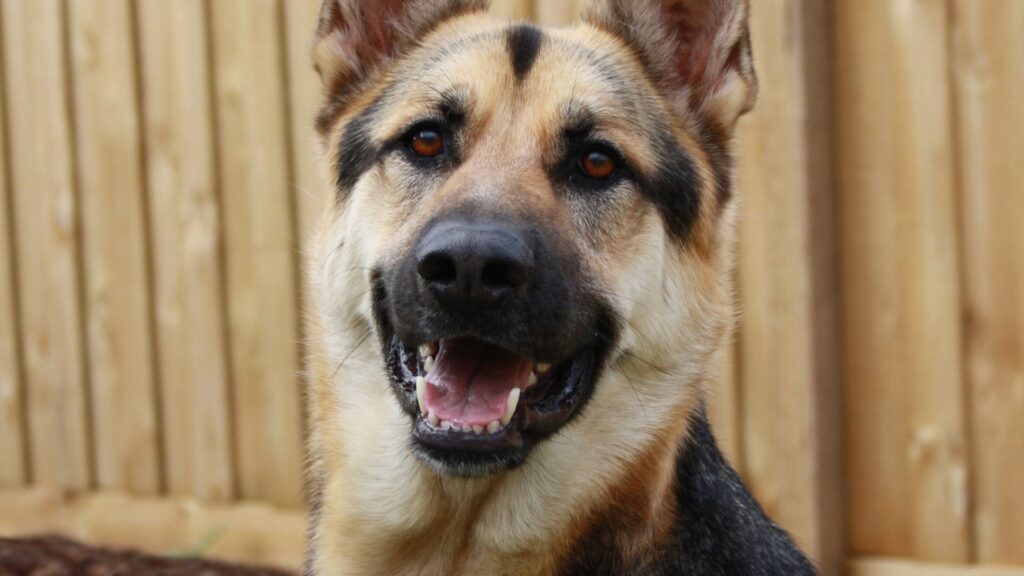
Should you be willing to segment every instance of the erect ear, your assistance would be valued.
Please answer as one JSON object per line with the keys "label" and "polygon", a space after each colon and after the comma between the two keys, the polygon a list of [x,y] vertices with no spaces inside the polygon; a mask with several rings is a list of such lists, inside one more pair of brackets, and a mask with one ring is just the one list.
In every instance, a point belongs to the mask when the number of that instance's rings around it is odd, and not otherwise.
{"label": "erect ear", "polygon": [[364,80],[389,60],[414,46],[419,39],[443,20],[471,11],[486,9],[489,0],[325,0],[322,5],[313,48],[313,62],[326,89],[330,92],[345,84]]}
{"label": "erect ear", "polygon": [[740,116],[752,109],[757,97],[757,80],[753,65],[748,26],[749,0],[590,0],[583,17],[589,23],[620,37],[636,49],[660,85],[674,97],[681,98],[684,106],[726,129],[731,130]]}

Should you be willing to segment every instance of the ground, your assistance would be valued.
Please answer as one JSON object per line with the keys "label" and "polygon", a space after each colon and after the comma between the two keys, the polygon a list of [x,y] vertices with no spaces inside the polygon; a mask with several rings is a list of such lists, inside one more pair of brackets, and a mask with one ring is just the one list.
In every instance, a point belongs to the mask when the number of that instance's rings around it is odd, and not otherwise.
{"label": "ground", "polygon": [[63,538],[50,537],[24,540],[0,539],[0,576],[292,576],[288,573],[273,569],[245,567],[193,559],[184,559],[149,556],[132,552],[118,551],[89,547]]}

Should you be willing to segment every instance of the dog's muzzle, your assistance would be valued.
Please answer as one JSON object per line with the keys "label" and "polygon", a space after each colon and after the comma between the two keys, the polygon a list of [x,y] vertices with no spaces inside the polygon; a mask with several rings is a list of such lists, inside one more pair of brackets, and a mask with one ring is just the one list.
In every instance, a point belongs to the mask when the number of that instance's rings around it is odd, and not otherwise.
{"label": "dog's muzzle", "polygon": [[534,444],[553,434],[578,414],[591,393],[615,336],[613,317],[603,299],[590,292],[580,262],[554,232],[498,219],[442,218],[427,226],[413,248],[393,270],[375,273],[374,297],[377,326],[393,387],[404,410],[412,416],[414,448],[420,458],[443,473],[462,476],[488,475],[523,463]]}

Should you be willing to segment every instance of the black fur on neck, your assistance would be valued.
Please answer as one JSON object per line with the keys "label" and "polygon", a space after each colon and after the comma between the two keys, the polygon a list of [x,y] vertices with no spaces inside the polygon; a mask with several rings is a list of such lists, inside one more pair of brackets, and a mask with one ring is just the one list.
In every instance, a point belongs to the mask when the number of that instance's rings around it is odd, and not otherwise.
{"label": "black fur on neck", "polygon": [[816,570],[785,531],[769,519],[720,452],[703,407],[693,417],[686,439],[678,452],[674,490],[675,518],[668,541],[643,553],[623,553],[620,524],[613,515],[590,527],[583,539],[578,542],[562,574],[566,576],[807,576],[816,574]]}

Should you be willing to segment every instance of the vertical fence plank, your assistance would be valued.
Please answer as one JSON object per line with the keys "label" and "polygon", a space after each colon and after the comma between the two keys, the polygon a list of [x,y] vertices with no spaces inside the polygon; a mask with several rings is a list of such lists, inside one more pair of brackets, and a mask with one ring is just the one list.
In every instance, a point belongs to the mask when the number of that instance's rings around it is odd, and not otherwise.
{"label": "vertical fence plank", "polygon": [[535,0],[535,4],[533,9],[533,13],[539,23],[546,25],[557,26],[570,25],[577,21],[581,7],[581,3],[576,0],[561,0],[557,1],[545,0]]}
{"label": "vertical fence plank", "polygon": [[83,490],[91,484],[88,413],[81,327],[76,205],[71,131],[66,76],[67,68],[63,5],[59,0],[4,0],[2,6],[5,82],[10,144],[10,164],[19,279],[21,326],[34,482]]}
{"label": "vertical fence plank", "polygon": [[3,111],[4,78],[0,78],[0,489],[19,486],[27,481],[24,428],[21,380],[17,341],[18,333],[15,306],[15,285],[16,279],[13,258],[13,236],[10,228],[8,176],[5,118]]}
{"label": "vertical fence plank", "polygon": [[851,543],[854,552],[902,555],[937,561],[962,562],[969,558],[964,407],[962,387],[957,242],[950,91],[947,5],[943,0],[899,2],[894,1],[836,2],[838,153],[844,299],[847,438]]}
{"label": "vertical fence plank", "polygon": [[491,4],[491,12],[496,15],[514,19],[531,19],[534,15],[532,0],[493,0]]}
{"label": "vertical fence plank", "polygon": [[302,463],[300,392],[298,382],[295,256],[289,189],[288,143],[281,35],[283,27],[281,5],[273,0],[216,0],[212,5],[222,191],[224,197],[228,288],[237,454],[242,497],[267,499],[280,504],[300,503]]}
{"label": "vertical fence plank", "polygon": [[756,62],[762,83],[758,109],[744,122],[740,140],[740,194],[744,212],[740,229],[740,290],[743,314],[739,353],[745,478],[773,517],[794,534],[827,575],[841,573],[842,542],[837,531],[840,521],[839,419],[838,353],[836,348],[835,245],[833,234],[829,116],[828,19],[822,3],[777,2],[753,5],[751,28]]}
{"label": "vertical fence plank", "polygon": [[234,497],[228,357],[225,336],[226,314],[223,305],[221,246],[216,164],[205,3],[201,0],[176,0],[172,2],[143,0],[137,2],[145,131],[145,144],[154,272],[153,276],[161,397],[164,451],[167,488],[172,494],[216,501]]}
{"label": "vertical fence plank", "polygon": [[68,3],[72,67],[77,161],[82,220],[86,319],[93,421],[93,435],[97,482],[100,488],[128,490],[138,494],[153,494],[160,490],[160,467],[151,336],[143,180],[141,168],[139,115],[137,103],[132,21],[129,0],[97,0]]}
{"label": "vertical fence plank", "polygon": [[961,203],[964,232],[964,273],[968,324],[965,336],[967,371],[972,408],[972,451],[977,559],[982,562],[1024,564],[1024,412],[1024,237],[1020,231],[1024,218],[1024,68],[1024,4],[1016,0],[956,0],[956,68],[959,135],[961,158]]}
{"label": "vertical fence plank", "polygon": [[318,154],[314,120],[321,96],[320,81],[312,66],[310,52],[311,41],[318,21],[319,8],[323,0],[287,0],[285,4],[285,9],[289,78],[292,155],[295,168],[291,185],[296,198],[298,237],[301,245],[310,236],[322,210],[323,188],[317,166]]}

